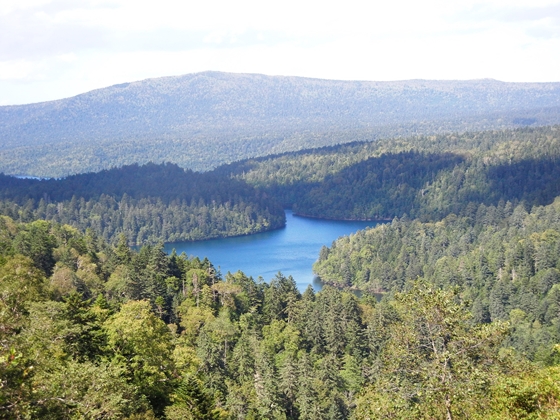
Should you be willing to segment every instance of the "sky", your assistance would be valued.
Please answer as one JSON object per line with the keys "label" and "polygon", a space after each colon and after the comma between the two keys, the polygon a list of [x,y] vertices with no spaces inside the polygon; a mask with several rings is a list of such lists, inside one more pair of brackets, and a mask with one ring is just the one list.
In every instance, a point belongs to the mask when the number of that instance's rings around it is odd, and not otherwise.
{"label": "sky", "polygon": [[458,80],[489,78],[514,82],[541,82],[560,81],[560,1],[538,0],[490,0],[480,1],[448,0],[337,1],[275,0],[152,0],[0,0],[0,105],[22,104],[63,98],[115,84],[150,78],[185,74],[208,70],[349,80],[377,80],[435,79]]}

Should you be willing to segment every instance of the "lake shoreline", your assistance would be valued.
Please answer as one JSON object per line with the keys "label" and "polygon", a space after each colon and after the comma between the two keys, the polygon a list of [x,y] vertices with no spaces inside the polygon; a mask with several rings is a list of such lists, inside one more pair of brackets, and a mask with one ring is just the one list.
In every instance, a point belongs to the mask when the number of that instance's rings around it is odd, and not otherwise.
{"label": "lake shoreline", "polygon": [[375,222],[342,221],[324,220],[302,217],[295,217],[290,209],[286,209],[286,227],[255,234],[190,242],[165,243],[165,251],[169,253],[174,248],[179,255],[183,251],[187,256],[207,257],[222,273],[242,271],[248,276],[255,278],[260,276],[267,281],[274,278],[279,271],[285,276],[292,275],[296,281],[297,288],[303,293],[309,284],[313,284],[314,274],[311,267],[318,257],[322,246],[327,246],[339,237],[352,234],[361,229],[376,226]]}
{"label": "lake shoreline", "polygon": [[[193,243],[210,241],[227,239],[232,238],[240,238],[250,236],[258,235],[270,232],[281,230],[286,228],[286,224],[285,222],[283,226],[282,226],[257,232],[242,234],[221,236],[217,236],[208,238],[200,239],[189,240],[167,241],[164,242],[165,245],[170,245],[180,243]],[[142,244],[138,245],[133,246],[141,246]]]}
{"label": "lake shoreline", "polygon": [[[230,238],[237,238],[256,235],[281,230],[286,228],[286,221],[283,226],[265,230],[258,232],[234,235],[226,236],[218,236],[209,238],[190,240],[166,241],[165,244],[171,245],[175,243],[182,243],[186,242],[193,243],[208,241],[219,240]],[[390,222],[394,219],[387,218],[375,219],[357,219],[333,218],[314,216],[304,214],[296,213],[291,209],[288,208],[283,210],[292,212],[292,216],[317,220],[331,221],[352,222],[364,222],[385,223]],[[136,244],[132,246],[140,246],[143,244]]]}
{"label": "lake shoreline", "polygon": [[320,220],[331,221],[336,221],[359,222],[373,222],[384,223],[391,222],[394,218],[384,218],[364,219],[360,219],[340,218],[336,218],[322,217],[309,215],[298,213],[292,211],[295,217],[300,217]]}

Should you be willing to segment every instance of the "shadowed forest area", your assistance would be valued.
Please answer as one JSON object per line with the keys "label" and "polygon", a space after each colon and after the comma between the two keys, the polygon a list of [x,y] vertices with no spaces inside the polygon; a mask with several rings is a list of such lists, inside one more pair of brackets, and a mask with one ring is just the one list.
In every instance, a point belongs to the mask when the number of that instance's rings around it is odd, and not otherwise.
{"label": "shadowed forest area", "polygon": [[509,201],[515,204],[523,201],[527,206],[550,204],[560,192],[560,137],[557,127],[511,130],[386,140],[367,143],[357,143],[243,161],[218,168],[214,171],[244,180],[277,199],[286,207],[292,208],[297,214],[336,219],[389,219],[405,216],[427,220],[438,220],[452,213],[461,214],[481,204],[496,205],[501,201]]}

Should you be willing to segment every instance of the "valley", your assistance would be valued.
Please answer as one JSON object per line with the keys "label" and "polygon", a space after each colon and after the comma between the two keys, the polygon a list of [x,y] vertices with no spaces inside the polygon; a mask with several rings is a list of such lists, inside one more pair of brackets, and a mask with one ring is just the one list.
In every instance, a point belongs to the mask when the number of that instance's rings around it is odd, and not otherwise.
{"label": "valley", "polygon": [[59,101],[0,108],[0,373],[0,418],[171,419],[508,419],[559,418],[560,409],[560,84],[506,83],[490,80],[464,81],[349,82],[210,72],[122,84]]}

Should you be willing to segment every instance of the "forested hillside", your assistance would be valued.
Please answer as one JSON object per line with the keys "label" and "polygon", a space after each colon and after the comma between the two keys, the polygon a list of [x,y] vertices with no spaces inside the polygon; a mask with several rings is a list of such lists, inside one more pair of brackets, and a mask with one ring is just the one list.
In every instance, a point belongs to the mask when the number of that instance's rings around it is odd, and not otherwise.
{"label": "forested hillside", "polygon": [[[513,322],[476,323],[468,310],[470,303],[460,292],[419,281],[409,284],[407,291],[381,303],[328,287],[316,294],[310,288],[300,295],[293,279],[278,275],[268,283],[247,278],[242,272],[220,276],[210,261],[164,253],[162,246],[145,246],[136,252],[128,248],[124,237],[112,247],[89,231],[85,235],[70,226],[43,221],[22,224],[2,215],[0,223],[0,418],[171,419],[330,419],[415,418],[496,419],[557,418],[560,414],[560,372],[555,365],[559,354],[531,339],[531,331],[539,327],[537,321],[523,331],[533,313],[516,310]],[[540,305],[547,303],[551,317],[558,316],[557,302],[552,300],[555,280],[538,282]],[[536,348],[546,364],[531,363],[523,354],[533,355]],[[519,336],[525,330],[525,346],[519,348]]]}
{"label": "forested hillside", "polygon": [[242,161],[222,166],[211,172],[197,173],[170,164],[162,165],[131,166],[90,174],[77,175],[62,179],[38,180],[0,176],[0,211],[16,220],[29,221],[40,218],[70,224],[81,229],[91,228],[108,241],[114,241],[122,231],[132,243],[191,240],[249,234],[281,227],[284,223],[282,208],[292,208],[296,214],[322,218],[391,220],[395,217],[419,218],[424,221],[437,221],[451,213],[468,217],[480,204],[493,205],[508,201],[514,206],[522,202],[527,206],[550,204],[560,193],[560,129],[554,126],[547,127],[390,139],[373,142],[360,142]]}
{"label": "forested hillside", "polygon": [[157,162],[172,162],[193,170],[209,170],[221,164],[252,157],[362,140],[458,131],[558,124],[560,120],[560,83],[506,83],[493,80],[451,81],[414,80],[390,82],[342,81],[259,75],[205,72],[121,84],[56,101],[25,105],[0,107],[0,172],[17,175],[58,177],[138,163]]}
{"label": "forested hillside", "polygon": [[423,223],[417,220],[400,220],[339,239],[329,248],[323,248],[314,269],[324,281],[344,287],[355,287],[390,293],[405,289],[408,281],[421,277],[438,287],[461,287],[465,297],[472,303],[471,308],[475,321],[480,323],[511,319],[524,337],[530,330],[532,343],[515,343],[520,348],[533,347],[529,356],[533,358],[548,357],[544,349],[537,349],[540,345],[550,348],[551,344],[560,342],[558,295],[560,291],[560,197],[551,205],[534,207],[528,212],[523,205],[514,206],[509,202],[494,206],[480,205],[470,216],[458,217],[453,214],[436,223]]}
{"label": "forested hillside", "polygon": [[[14,419],[282,419],[286,420],[351,419],[560,419],[560,130],[559,126],[392,139],[348,144],[237,162],[206,173],[186,171],[173,164],[132,166],[50,180],[20,179],[0,174],[0,417]],[[272,279],[251,279],[241,272],[221,274],[207,258],[165,253],[161,240],[190,240],[258,232],[284,225],[283,205],[291,206],[297,213],[329,218],[388,218],[391,222],[342,238],[321,249],[314,269],[328,285],[316,294],[310,286],[302,295],[293,279],[279,273]],[[149,243],[136,251],[128,247],[132,243]],[[358,298],[352,288],[364,292]]]}
{"label": "forested hillside", "polygon": [[37,180],[33,179],[20,179],[0,174],[0,213],[21,221],[43,219],[71,225],[84,231],[89,228],[108,241],[115,242],[122,232],[132,244],[163,241],[170,242],[203,239],[250,234],[282,227],[286,223],[283,208],[275,201],[258,192],[244,182],[210,173],[196,173],[171,164],[159,165],[149,164],[142,166],[135,165],[88,174],[77,175],[62,179]]}
{"label": "forested hillside", "polygon": [[215,171],[244,180],[277,199],[298,214],[316,217],[342,219],[390,219],[405,216],[427,220],[438,220],[452,212],[461,215],[469,214],[481,204],[496,205],[501,201],[510,201],[515,205],[523,200],[528,206],[550,204],[560,193],[560,127],[545,127],[392,139],[343,145],[242,161],[220,167]]}

